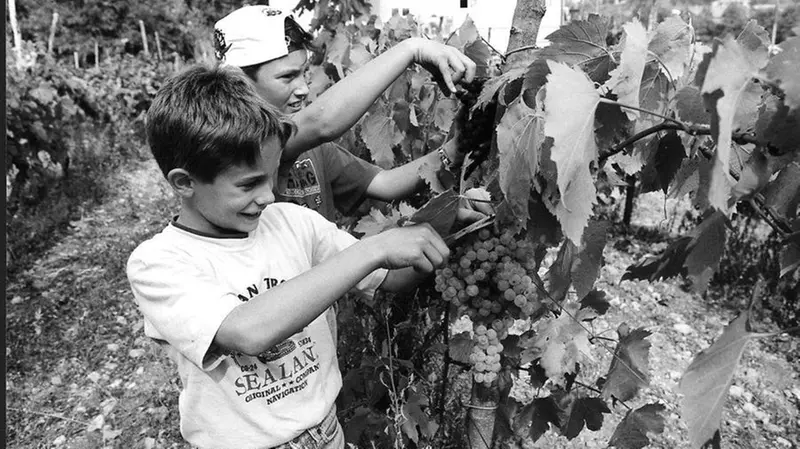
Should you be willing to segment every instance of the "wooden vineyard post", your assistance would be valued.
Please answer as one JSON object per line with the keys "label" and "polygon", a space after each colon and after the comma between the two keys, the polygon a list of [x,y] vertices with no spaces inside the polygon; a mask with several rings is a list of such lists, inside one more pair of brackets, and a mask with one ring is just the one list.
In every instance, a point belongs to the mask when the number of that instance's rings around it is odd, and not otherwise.
{"label": "wooden vineyard post", "polygon": [[47,54],[51,56],[53,51],[54,45],[54,40],[58,22],[59,18],[59,13],[55,11],[53,13],[50,29],[50,32],[48,37]]}
{"label": "wooden vineyard post", "polygon": [[21,37],[18,25],[16,13],[16,7],[15,0],[9,0],[9,13],[13,36],[14,42],[14,47],[16,59],[16,68],[21,70],[22,66],[22,58]]}
{"label": "wooden vineyard post", "polygon": [[139,24],[141,36],[143,44],[143,49],[145,57],[149,59],[150,54],[149,51],[145,27],[143,20],[139,20]]}
{"label": "wooden vineyard post", "polygon": [[99,69],[100,58],[99,45],[97,40],[96,39],[94,43],[95,61],[95,69]]}
{"label": "wooden vineyard post", "polygon": [[154,33],[157,52],[157,56],[159,62],[163,60],[163,56],[160,41],[159,32]]}
{"label": "wooden vineyard post", "polygon": [[76,69],[78,69],[80,68],[79,59],[79,55],[77,51],[75,51],[73,52],[74,60],[74,65]]}

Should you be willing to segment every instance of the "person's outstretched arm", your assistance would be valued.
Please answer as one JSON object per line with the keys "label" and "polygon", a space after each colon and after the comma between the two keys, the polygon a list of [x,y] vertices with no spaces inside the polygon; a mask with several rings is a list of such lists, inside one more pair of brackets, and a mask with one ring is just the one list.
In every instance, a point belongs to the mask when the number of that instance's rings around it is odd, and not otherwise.
{"label": "person's outstretched arm", "polygon": [[[329,306],[369,274],[380,267],[392,270],[408,268],[427,274],[446,263],[449,250],[439,235],[428,225],[416,225],[408,227],[393,229],[357,242],[304,273],[258,295],[233,309],[222,322],[213,341],[220,347],[252,355],[259,354],[302,329],[324,312]],[[392,275],[387,288],[402,288],[402,283],[414,281],[416,277],[406,275]]]}
{"label": "person's outstretched arm", "polygon": [[413,62],[419,63],[432,72],[447,95],[455,90],[455,84],[462,81],[471,82],[474,76],[476,67],[473,61],[454,47],[423,38],[409,38],[399,43],[330,87],[313,102],[291,117],[297,126],[297,131],[289,140],[284,150],[284,158],[293,159],[301,153],[340,136],[357,122],[375,101],[404,71]]}

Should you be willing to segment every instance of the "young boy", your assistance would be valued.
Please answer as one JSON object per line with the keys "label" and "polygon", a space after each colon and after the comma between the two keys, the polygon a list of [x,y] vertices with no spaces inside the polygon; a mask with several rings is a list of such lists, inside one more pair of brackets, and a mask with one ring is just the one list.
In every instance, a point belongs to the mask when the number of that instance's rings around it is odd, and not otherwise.
{"label": "young boy", "polygon": [[283,145],[292,131],[256,93],[253,86],[238,69],[197,67],[168,80],[157,94],[146,116],[147,139],[157,163],[180,200],[180,214],[160,233],[137,247],[128,260],[127,273],[136,301],[145,319],[145,334],[165,346],[177,365],[183,387],[179,402],[182,435],[192,446],[203,448],[344,448],[343,434],[336,418],[334,402],[341,386],[334,343],[323,312],[351,287],[369,294],[376,289],[401,290],[411,286],[445,262],[450,252],[440,237],[427,225],[398,228],[358,241],[312,210],[287,203],[274,203],[273,188]]}
{"label": "young boy", "polygon": [[[240,67],[253,81],[262,97],[285,114],[291,115],[298,129],[288,141],[284,151],[285,164],[279,174],[277,189],[278,200],[297,203],[318,211],[332,222],[335,218],[335,209],[347,216],[366,198],[389,201],[407,198],[425,184],[417,173],[421,165],[428,164],[456,169],[463,160],[463,155],[453,147],[445,147],[392,170],[384,170],[357,157],[331,142],[355,124],[381,94],[413,63],[418,63],[431,70],[446,94],[455,91],[455,83],[473,81],[476,65],[472,60],[455,48],[428,39],[410,38],[399,43],[329,88],[307,107],[305,102],[309,91],[305,78],[307,50],[311,45],[311,36],[281,10],[261,5],[241,7],[216,23],[215,32],[218,58],[225,64]],[[458,218],[473,221],[492,211],[482,203],[465,202]],[[488,200],[486,193],[477,191],[469,194]]]}

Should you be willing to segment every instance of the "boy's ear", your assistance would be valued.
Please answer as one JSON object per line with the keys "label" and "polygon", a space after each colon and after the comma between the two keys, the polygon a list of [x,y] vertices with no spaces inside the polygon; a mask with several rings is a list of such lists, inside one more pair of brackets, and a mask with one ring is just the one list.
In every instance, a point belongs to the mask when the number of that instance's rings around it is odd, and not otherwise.
{"label": "boy's ear", "polygon": [[170,171],[167,175],[167,179],[170,185],[175,192],[182,197],[192,197],[194,186],[194,180],[186,170],[181,168],[177,168]]}

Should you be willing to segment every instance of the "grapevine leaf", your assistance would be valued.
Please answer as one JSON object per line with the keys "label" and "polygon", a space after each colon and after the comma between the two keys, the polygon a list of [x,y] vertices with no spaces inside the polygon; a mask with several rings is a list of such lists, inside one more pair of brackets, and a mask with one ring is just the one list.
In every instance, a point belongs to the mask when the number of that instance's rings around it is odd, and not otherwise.
{"label": "grapevine leaf", "polygon": [[[624,35],[620,64],[610,72],[610,78],[604,85],[615,94],[621,103],[639,108],[639,93],[647,55],[648,45],[647,32],[638,19],[623,25]],[[639,111],[627,109],[625,111],[629,119],[634,120],[639,117]]]}
{"label": "grapevine leaf", "polygon": [[389,216],[384,215],[381,211],[375,208],[372,208],[369,213],[360,219],[353,230],[358,233],[362,233],[366,237],[380,233],[390,228],[398,227],[398,223],[401,218],[401,215],[393,210]]}
{"label": "grapevine leaf", "polygon": [[308,87],[309,91],[308,98],[312,101],[334,83],[327,74],[323,66],[321,65],[311,65],[308,70]]}
{"label": "grapevine leaf", "polygon": [[551,158],[556,165],[558,174],[558,186],[561,197],[560,205],[561,212],[557,214],[566,234],[573,242],[579,242],[585,226],[591,213],[591,206],[596,198],[594,183],[588,167],[597,155],[597,148],[594,138],[594,114],[600,98],[591,81],[582,72],[574,70],[561,63],[547,62],[550,70],[545,101],[545,122],[544,131],[547,136],[552,137],[554,142],[551,151]]}
{"label": "grapevine leaf", "polygon": [[561,232],[557,218],[548,210],[544,203],[540,194],[536,191],[532,191],[528,203],[528,208],[529,214],[526,228],[529,240],[537,244],[544,244],[548,246],[555,246],[561,238]]}
{"label": "grapevine leaf", "polygon": [[678,91],[675,97],[675,108],[679,119],[685,123],[706,125],[710,123],[710,117],[709,113],[706,109],[698,88],[694,86],[686,86]]}
{"label": "grapevine leaf", "polygon": [[542,59],[538,59],[531,63],[528,67],[523,80],[522,89],[522,97],[524,101],[530,108],[537,108],[536,97],[541,88],[547,83],[547,76],[550,72],[546,60]]}
{"label": "grapevine leaf", "polygon": [[647,435],[649,433],[659,434],[663,432],[665,428],[665,419],[663,415],[666,409],[664,405],[656,403],[651,403],[643,406],[635,410],[629,410],[623,419],[618,425],[608,443],[609,447],[616,447],[620,449],[641,449],[652,443]]}
{"label": "grapevine leaf", "polygon": [[443,98],[437,102],[434,114],[434,124],[441,130],[446,132],[451,128],[455,115],[460,103],[457,99]]}
{"label": "grapevine leaf", "polygon": [[726,217],[721,212],[715,211],[707,216],[691,233],[672,242],[660,256],[650,256],[641,261],[629,266],[621,279],[646,279],[651,281],[683,275],[688,276],[693,282],[693,286],[697,292],[704,290],[711,275],[715,271],[724,250],[726,230]]}
{"label": "grapevine leaf", "polygon": [[667,76],[673,80],[677,80],[682,77],[689,62],[691,45],[693,38],[693,32],[692,28],[677,16],[670,16],[657,26],[652,36],[648,47],[649,51],[659,59],[663,64],[662,70],[668,70]]}
{"label": "grapevine leaf", "polygon": [[551,424],[556,428],[560,427],[558,408],[553,397],[546,397],[544,398],[536,398],[530,403],[524,406],[514,420],[514,430],[517,435],[524,435],[526,432],[531,442],[535,442],[549,430]]}
{"label": "grapevine leaf", "polygon": [[749,51],[758,53],[761,57],[767,57],[764,51],[768,46],[770,42],[770,38],[768,32],[763,27],[759,25],[757,21],[750,19],[745,25],[743,29],[736,38],[736,41]]}
{"label": "grapevine leaf", "polygon": [[406,418],[402,425],[403,432],[414,442],[418,444],[419,436],[418,427],[423,436],[430,437],[435,433],[438,428],[438,424],[430,420],[421,407],[427,407],[428,403],[427,397],[416,392],[412,392],[403,405],[403,416]]}
{"label": "grapevine leaf", "polygon": [[735,372],[738,366],[746,344],[751,339],[767,335],[750,332],[749,310],[745,310],[725,328],[721,336],[708,348],[697,354],[682,376],[678,388],[678,393],[684,396],[681,402],[681,415],[688,427],[689,439],[693,446],[698,447],[702,446],[712,439],[719,430],[723,406]]}
{"label": "grapevine leaf", "polygon": [[759,109],[758,116],[755,127],[755,133],[758,140],[776,148],[781,152],[793,152],[800,141],[800,126],[796,126],[800,121],[800,108],[791,109],[775,95],[767,97]]}
{"label": "grapevine leaf", "polygon": [[[450,189],[454,186],[454,181],[445,183],[444,181],[450,181],[447,177],[441,175],[447,175],[447,171],[443,169],[441,165],[437,166],[426,162],[419,166],[417,173],[428,185],[433,193],[438,194]],[[451,142],[455,142],[455,140],[451,140]]]}
{"label": "grapevine leaf", "polygon": [[685,157],[685,150],[681,140],[675,131],[670,131],[663,136],[659,141],[658,148],[655,158],[655,168],[657,173],[660,186],[664,193],[666,194],[671,183],[680,168]]}
{"label": "grapevine leaf", "polygon": [[561,430],[563,435],[569,440],[576,438],[585,427],[590,430],[595,431],[601,429],[604,418],[602,413],[612,413],[603,399],[580,396],[571,401],[566,411],[567,419],[562,423]]}
{"label": "grapevine leaf", "polygon": [[729,161],[732,140],[731,138],[737,106],[742,93],[749,82],[767,62],[766,47],[751,48],[749,42],[743,45],[729,37],[722,42],[716,41],[713,56],[709,64],[701,90],[708,109],[712,111],[712,130],[717,146],[708,197],[710,204],[718,210],[727,211],[731,184],[729,172],[730,165]]}
{"label": "grapevine leaf", "polygon": [[767,184],[772,174],[770,170],[769,161],[762,151],[756,149],[752,154],[746,165],[742,171],[739,179],[733,188],[733,192],[731,200],[731,205],[737,201],[747,199],[756,193]]}
{"label": "grapevine leaf", "polygon": [[377,165],[387,169],[393,167],[394,157],[392,147],[401,143],[404,136],[391,116],[391,111],[388,111],[383,104],[379,104],[377,108],[365,117],[362,123],[362,133],[363,139],[369,149],[373,159]]}
{"label": "grapevine leaf", "polygon": [[538,171],[539,149],[545,137],[543,131],[543,117],[534,110],[528,107],[522,99],[518,98],[508,108],[497,126],[497,143],[499,163],[498,174],[501,189],[513,212],[516,217],[525,220],[528,216],[528,199],[532,182]]}
{"label": "grapevine leaf", "polygon": [[567,239],[561,245],[554,261],[551,265],[546,274],[548,296],[558,303],[561,303],[565,298],[571,284],[571,275],[574,257],[577,248],[571,241]]}
{"label": "grapevine leaf", "polygon": [[511,81],[522,77],[525,73],[527,69],[518,67],[510,70],[497,77],[491,78],[485,82],[475,104],[473,105],[472,110],[481,109],[492,102],[493,98],[497,95],[498,91]]}
{"label": "grapevine leaf", "polygon": [[511,370],[502,369],[497,375],[497,382],[500,401],[503,401],[507,400],[509,396],[514,383],[512,375]]}
{"label": "grapevine leaf", "polygon": [[478,39],[468,44],[466,44],[463,51],[464,55],[468,57],[474,61],[476,65],[476,69],[475,76],[480,77],[484,77],[489,76],[489,65],[491,58],[491,51],[489,47],[483,39]]}
{"label": "grapevine leaf", "polygon": [[429,223],[441,236],[448,235],[455,221],[459,200],[459,195],[452,190],[447,190],[431,199],[411,217],[410,221],[417,223]]}
{"label": "grapevine leaf", "polygon": [[462,332],[449,338],[449,354],[451,359],[463,363],[470,363],[469,356],[473,350],[474,342],[469,332]]}
{"label": "grapevine leaf", "polygon": [[575,256],[572,264],[571,271],[572,283],[579,298],[583,298],[591,291],[598,276],[603,263],[603,252],[606,242],[606,238],[609,227],[609,222],[605,221],[591,221],[583,235],[581,246]]}
{"label": "grapevine leaf", "polygon": [[590,308],[596,311],[600,315],[605,314],[610,307],[610,302],[606,298],[606,292],[599,290],[593,290],[580,300],[581,309],[586,308]]}
{"label": "grapevine leaf", "polygon": [[[592,178],[588,167],[581,168],[577,179],[570,185],[570,189],[567,193],[556,206],[555,214],[561,225],[564,234],[573,242],[580,241],[585,228],[593,212],[593,206],[596,201],[596,188]],[[573,205],[570,210],[566,207],[566,203]]]}
{"label": "grapevine leaf", "polygon": [[767,184],[763,192],[765,206],[778,218],[788,222],[792,221],[797,214],[798,205],[800,204],[800,157],[782,169],[775,179]]}
{"label": "grapevine leaf", "polygon": [[595,136],[598,147],[602,150],[607,150],[622,142],[630,136],[635,122],[630,121],[628,117],[621,107],[615,104],[601,103],[597,107],[595,114]]}
{"label": "grapevine leaf", "polygon": [[349,56],[349,65],[348,67],[349,71],[353,72],[357,70],[374,58],[374,57],[363,43],[359,42],[356,42],[351,45]]}
{"label": "grapevine leaf", "polygon": [[558,385],[564,385],[564,374],[572,373],[576,370],[576,366],[583,356],[590,357],[588,334],[585,328],[573,318],[579,309],[577,304],[572,303],[565,305],[564,310],[558,318],[540,322],[537,333],[534,339],[534,344],[541,352],[540,363],[545,372],[546,376]]}
{"label": "grapevine leaf", "polygon": [[800,106],[800,80],[798,76],[800,72],[800,36],[796,36],[788,39],[779,45],[780,52],[772,58],[766,68],[766,72],[769,79],[778,83],[786,96],[786,104],[791,108],[797,110]]}
{"label": "grapevine leaf", "polygon": [[645,339],[652,334],[641,327],[628,332],[620,331],[620,335],[602,391],[603,398],[613,397],[621,401],[627,401],[633,398],[640,389],[648,385],[650,380],[649,371],[649,351],[651,344]]}
{"label": "grapevine leaf", "polygon": [[326,60],[335,67],[336,67],[339,78],[340,79],[345,77],[344,68],[349,57],[351,45],[350,42],[350,34],[342,23],[337,28],[332,41],[326,47]]}
{"label": "grapevine leaf", "polygon": [[[642,78],[639,96],[641,108],[658,113],[664,113],[668,102],[668,95],[671,85],[669,78],[661,71],[659,63],[651,62],[646,63]],[[638,119],[637,127],[637,131],[645,127],[653,126],[658,118],[649,114],[645,114]]]}
{"label": "grapevine leaf", "polygon": [[573,66],[580,65],[593,81],[601,83],[607,79],[613,60],[606,43],[606,37],[608,33],[608,25],[603,18],[595,14],[590,14],[587,21],[578,20],[568,23],[546,37],[550,44],[540,52],[540,57],[547,59],[564,63]]}

